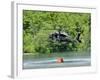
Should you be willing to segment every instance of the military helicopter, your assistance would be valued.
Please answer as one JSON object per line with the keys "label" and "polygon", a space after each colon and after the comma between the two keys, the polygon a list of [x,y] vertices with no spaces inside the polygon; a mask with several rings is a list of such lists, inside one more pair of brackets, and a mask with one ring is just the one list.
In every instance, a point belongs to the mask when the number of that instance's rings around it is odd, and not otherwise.
{"label": "military helicopter", "polygon": [[81,29],[78,27],[76,29],[77,34],[75,38],[73,38],[69,35],[68,34],[68,33],[63,31],[59,28],[56,32],[51,33],[49,37],[53,42],[59,42],[66,43],[73,42],[71,43],[76,42],[82,43],[80,42],[82,42],[80,38],[80,37],[82,33]]}

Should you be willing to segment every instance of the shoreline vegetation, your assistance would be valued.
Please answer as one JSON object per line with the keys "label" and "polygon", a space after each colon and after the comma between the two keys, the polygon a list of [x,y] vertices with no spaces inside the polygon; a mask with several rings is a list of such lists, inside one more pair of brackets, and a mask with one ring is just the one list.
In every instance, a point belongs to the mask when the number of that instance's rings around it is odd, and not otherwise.
{"label": "shoreline vegetation", "polygon": [[[72,56],[77,54],[77,56],[80,55],[90,55],[91,41],[91,14],[89,13],[85,13],[61,12],[43,11],[25,10],[23,10],[23,55],[32,55],[36,57],[37,56],[48,56],[46,55],[54,56],[52,55],[59,56],[70,55]],[[60,32],[66,35],[67,37],[67,34],[71,36],[70,37],[71,41],[74,41],[74,37],[76,39],[75,42],[69,42],[68,39],[64,42],[59,41],[58,37],[60,36],[55,36],[58,40],[57,42],[55,38],[53,41],[49,38],[51,34],[55,34],[54,35],[57,33],[59,35],[60,33]],[[90,52],[89,53],[85,52],[88,54],[83,53],[86,51]],[[78,37],[77,35],[78,33]]]}

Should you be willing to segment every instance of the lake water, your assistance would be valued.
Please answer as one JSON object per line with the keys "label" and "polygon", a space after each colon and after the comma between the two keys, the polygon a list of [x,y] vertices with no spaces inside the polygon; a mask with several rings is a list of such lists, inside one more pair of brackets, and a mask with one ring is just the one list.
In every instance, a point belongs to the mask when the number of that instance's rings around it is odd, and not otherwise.
{"label": "lake water", "polygon": [[[32,69],[47,68],[51,68],[66,67],[76,67],[87,66],[91,66],[91,61],[90,52],[82,52],[84,53],[76,52],[69,52],[65,53],[66,52],[62,53],[56,53],[49,55],[51,56],[43,55],[44,54],[36,56],[30,55],[24,55],[23,58],[23,69]],[[58,57],[62,57],[64,60],[64,62],[62,63],[58,63],[56,62]]]}

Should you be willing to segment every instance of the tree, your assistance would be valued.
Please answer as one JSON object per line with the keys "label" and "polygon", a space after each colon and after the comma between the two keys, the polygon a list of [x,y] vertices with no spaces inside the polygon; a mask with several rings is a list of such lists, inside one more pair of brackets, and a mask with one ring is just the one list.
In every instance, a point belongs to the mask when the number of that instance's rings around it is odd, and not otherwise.
{"label": "tree", "polygon": [[[80,51],[89,50],[91,46],[91,40],[90,35],[91,37],[91,17],[90,13],[80,13],[64,12],[60,12],[44,11],[38,11],[28,10],[24,10],[23,13],[23,39],[24,37],[23,41],[25,42],[23,44],[24,48],[23,46],[24,53],[44,53],[42,54],[47,53],[61,51]],[[71,43],[63,44],[58,42],[52,43],[49,39],[49,35],[54,32],[58,30],[58,28],[59,26],[61,30],[69,34],[72,38],[76,38],[77,32],[81,32],[80,38],[77,38],[77,39],[81,41],[81,43],[77,43],[73,44]]]}

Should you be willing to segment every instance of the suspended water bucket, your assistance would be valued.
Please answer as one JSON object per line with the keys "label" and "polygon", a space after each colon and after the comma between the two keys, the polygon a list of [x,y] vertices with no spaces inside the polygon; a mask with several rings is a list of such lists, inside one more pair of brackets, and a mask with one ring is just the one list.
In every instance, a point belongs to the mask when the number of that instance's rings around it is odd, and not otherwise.
{"label": "suspended water bucket", "polygon": [[60,57],[56,59],[58,60],[55,62],[59,63],[63,63],[64,61],[64,59]]}

